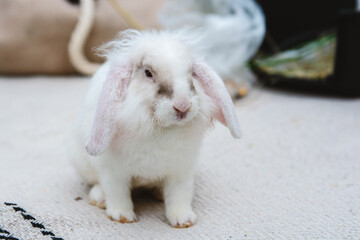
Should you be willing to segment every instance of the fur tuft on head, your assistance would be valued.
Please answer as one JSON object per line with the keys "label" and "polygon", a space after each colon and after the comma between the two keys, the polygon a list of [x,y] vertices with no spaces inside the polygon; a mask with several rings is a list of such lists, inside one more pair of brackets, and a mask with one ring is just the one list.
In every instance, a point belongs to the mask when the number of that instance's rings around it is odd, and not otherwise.
{"label": "fur tuft on head", "polygon": [[146,42],[159,41],[167,41],[173,39],[182,42],[192,53],[195,58],[203,60],[206,52],[207,46],[199,45],[201,41],[203,29],[185,28],[180,29],[168,30],[156,30],[152,29],[140,31],[134,29],[130,29],[119,32],[113,40],[106,43],[95,49],[95,51],[98,56],[106,58],[108,60],[114,60],[123,57],[131,52],[131,50],[136,48],[142,44]]}

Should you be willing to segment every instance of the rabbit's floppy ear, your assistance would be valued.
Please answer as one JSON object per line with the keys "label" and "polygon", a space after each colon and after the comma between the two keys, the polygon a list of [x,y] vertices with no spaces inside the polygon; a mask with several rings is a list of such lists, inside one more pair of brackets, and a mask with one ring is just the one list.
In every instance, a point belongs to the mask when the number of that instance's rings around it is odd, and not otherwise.
{"label": "rabbit's floppy ear", "polygon": [[106,79],[103,85],[100,97],[98,101],[96,110],[95,117],[90,138],[86,146],[86,150],[90,155],[97,156],[104,152],[113,136],[115,127],[115,120],[119,102],[121,101],[125,94],[130,81],[131,73],[130,66],[122,65],[123,66],[111,67]]}
{"label": "rabbit's floppy ear", "polygon": [[228,127],[231,133],[234,138],[240,138],[240,130],[234,106],[230,96],[221,78],[214,71],[210,66],[203,62],[195,62],[193,66],[193,73],[195,78],[199,81],[205,92],[209,97],[213,100],[217,107],[215,112],[214,117],[218,120],[224,125]]}

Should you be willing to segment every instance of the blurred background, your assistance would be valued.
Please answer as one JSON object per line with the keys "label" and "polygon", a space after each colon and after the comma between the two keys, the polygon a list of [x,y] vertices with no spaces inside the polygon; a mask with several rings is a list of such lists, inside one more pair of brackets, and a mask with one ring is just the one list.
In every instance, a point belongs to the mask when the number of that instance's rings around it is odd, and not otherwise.
{"label": "blurred background", "polygon": [[[360,149],[360,73],[359,68],[360,44],[360,0],[88,0],[0,0],[0,239],[251,239],[360,239],[360,165],[358,149]],[[114,38],[119,31],[127,29],[170,29],[184,27],[202,28],[203,37],[199,45],[208,47],[206,60],[222,77],[233,99],[242,134],[241,140],[234,140],[220,123],[206,135],[199,158],[199,167],[195,183],[194,209],[199,219],[196,225],[186,230],[174,230],[167,224],[163,203],[145,198],[135,199],[135,210],[140,222],[129,225],[118,224],[107,219],[105,212],[87,203],[89,188],[75,171],[67,156],[67,147],[71,130],[85,97],[90,77],[104,60],[95,54],[93,49]],[[46,229],[34,227],[35,217]],[[34,218],[26,218],[21,209]]]}
{"label": "blurred background", "polygon": [[299,1],[274,0],[270,1],[260,0],[179,0],[136,0],[38,0],[34,1],[20,0],[1,0],[0,5],[0,75],[73,75],[77,74],[92,75],[103,60],[94,53],[94,48],[114,38],[117,32],[130,28],[140,29],[171,29],[185,26],[203,29],[203,39],[201,44],[208,46],[207,59],[211,66],[221,75],[234,99],[245,96],[254,84],[260,81],[268,85],[283,86],[304,91],[320,90],[345,95],[357,95],[360,91],[360,76],[357,70],[357,58],[360,54],[360,32],[359,4],[357,0],[323,0],[313,1],[309,0]]}

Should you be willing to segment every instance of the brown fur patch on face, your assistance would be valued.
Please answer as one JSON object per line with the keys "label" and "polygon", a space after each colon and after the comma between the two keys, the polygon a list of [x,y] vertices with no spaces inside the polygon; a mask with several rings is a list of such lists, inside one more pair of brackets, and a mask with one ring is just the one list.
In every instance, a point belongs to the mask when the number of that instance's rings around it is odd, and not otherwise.
{"label": "brown fur patch on face", "polygon": [[160,83],[159,88],[157,94],[163,96],[170,98],[172,98],[173,94],[173,87],[168,84],[162,83]]}
{"label": "brown fur patch on face", "polygon": [[196,90],[193,83],[193,79],[191,78],[188,79],[188,80],[190,88],[191,91],[195,92]]}

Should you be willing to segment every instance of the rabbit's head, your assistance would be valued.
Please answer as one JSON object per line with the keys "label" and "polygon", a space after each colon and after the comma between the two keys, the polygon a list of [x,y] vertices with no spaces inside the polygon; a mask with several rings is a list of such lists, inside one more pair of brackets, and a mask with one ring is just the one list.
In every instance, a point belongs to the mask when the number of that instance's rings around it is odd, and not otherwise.
{"label": "rabbit's head", "polygon": [[150,31],[140,32],[133,30],[128,30],[119,34],[119,38],[105,45],[102,49],[107,59],[110,69],[103,85],[96,112],[91,136],[86,148],[91,155],[99,155],[105,150],[114,134],[117,121],[126,123],[128,129],[130,125],[135,129],[142,128],[147,131],[152,129],[161,128],[185,127],[196,119],[210,122],[215,118],[229,128],[233,136],[238,138],[240,134],[237,120],[231,99],[221,79],[201,58],[199,53],[195,51],[194,41],[181,31],[175,32],[164,31],[160,32]]}

